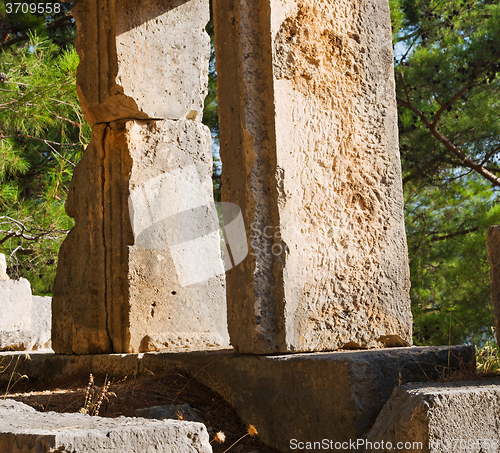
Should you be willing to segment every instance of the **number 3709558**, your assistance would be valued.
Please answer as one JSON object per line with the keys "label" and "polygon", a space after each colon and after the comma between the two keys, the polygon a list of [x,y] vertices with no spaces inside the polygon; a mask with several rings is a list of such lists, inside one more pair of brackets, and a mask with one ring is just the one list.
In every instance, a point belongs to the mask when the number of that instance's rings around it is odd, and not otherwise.
{"label": "number 3709558", "polygon": [[17,13],[46,13],[58,13],[61,11],[61,7],[60,3],[6,3],[6,14]]}

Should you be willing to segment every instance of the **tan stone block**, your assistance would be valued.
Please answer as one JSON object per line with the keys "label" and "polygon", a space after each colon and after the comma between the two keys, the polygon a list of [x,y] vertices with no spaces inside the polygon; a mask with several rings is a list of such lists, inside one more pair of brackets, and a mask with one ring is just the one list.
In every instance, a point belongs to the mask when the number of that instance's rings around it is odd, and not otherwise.
{"label": "tan stone block", "polygon": [[493,306],[496,324],[497,341],[500,337],[500,225],[498,225],[489,227],[487,235],[487,243],[488,259],[490,267],[491,291],[491,298]]}
{"label": "tan stone block", "polygon": [[[224,281],[218,234],[209,205],[213,200],[211,176],[212,162],[209,129],[194,121],[166,121],[122,121],[98,125],[94,128],[91,142],[75,171],[66,207],[68,214],[76,219],[76,224],[61,247],[53,299],[53,350],[59,353],[135,352],[167,347],[203,347],[228,345]],[[212,258],[206,261],[184,251],[192,242],[197,245],[198,256]],[[177,342],[167,341],[170,335]]]}
{"label": "tan stone block", "polygon": [[7,280],[9,280],[9,277],[7,273],[7,268],[6,259],[5,255],[0,253],[0,281]]}
{"label": "tan stone block", "polygon": [[355,0],[304,2],[293,0],[239,1],[215,0],[216,45],[223,172],[222,199],[240,205],[252,242],[251,256],[227,275],[229,325],[232,344],[241,352],[323,351],[344,348],[363,348],[412,344],[412,323],[409,295],[409,273],[403,215],[403,202],[398,141],[389,8],[386,0],[359,1]]}
{"label": "tan stone block", "polygon": [[363,442],[358,445],[360,453],[369,453],[399,451],[407,453],[439,453],[449,451],[465,451],[473,453],[500,451],[500,415],[498,409],[498,402],[500,398],[500,379],[484,380],[409,384],[395,387],[390,398],[380,412],[372,428],[367,432]]}
{"label": "tan stone block", "polygon": [[158,0],[92,0],[76,2],[71,10],[77,25],[76,47],[81,59],[77,74],[77,89],[85,117],[91,125],[127,118],[186,119],[201,121],[208,74],[208,65],[210,49],[210,40],[204,28],[209,20],[209,5],[207,0],[166,1]]}

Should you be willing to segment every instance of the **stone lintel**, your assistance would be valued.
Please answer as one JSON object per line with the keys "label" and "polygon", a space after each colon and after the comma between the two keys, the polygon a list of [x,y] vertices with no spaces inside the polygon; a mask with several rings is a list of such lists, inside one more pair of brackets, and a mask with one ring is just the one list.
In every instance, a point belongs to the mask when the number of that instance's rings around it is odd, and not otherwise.
{"label": "stone lintel", "polygon": [[241,353],[265,353],[293,351],[319,351],[349,348],[411,345],[412,341],[412,320],[409,295],[409,272],[403,214],[403,199],[397,129],[397,115],[388,0],[348,1],[253,0],[242,2],[214,0],[214,15],[217,61],[221,156],[223,163],[222,200],[240,205],[251,242],[250,256],[227,275],[229,329],[232,344]]}
{"label": "stone lintel", "polygon": [[[66,380],[71,376],[92,374],[113,377],[140,375],[147,372],[159,373],[177,367],[216,391],[234,407],[244,422],[255,425],[263,441],[283,452],[291,452],[290,439],[307,442],[321,441],[326,438],[338,443],[360,438],[369,430],[395,387],[410,382],[435,380],[449,372],[475,365],[474,347],[469,346],[420,347],[322,353],[309,353],[261,356],[236,354],[230,350],[213,351],[81,356],[65,355],[31,354],[31,360],[21,358],[15,371],[29,376],[30,380],[39,383]],[[0,387],[8,385],[9,369],[0,375]]]}

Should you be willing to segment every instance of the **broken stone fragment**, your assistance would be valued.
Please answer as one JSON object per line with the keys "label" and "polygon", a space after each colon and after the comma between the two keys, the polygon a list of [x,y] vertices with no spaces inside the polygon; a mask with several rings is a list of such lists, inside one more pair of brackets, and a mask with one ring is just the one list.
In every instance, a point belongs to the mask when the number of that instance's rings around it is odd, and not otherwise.
{"label": "broken stone fragment", "polygon": [[87,453],[147,453],[151,452],[162,453],[182,452],[189,453],[211,453],[212,449],[209,442],[209,436],[205,425],[189,421],[167,420],[148,420],[130,417],[107,418],[71,413],[38,412],[31,407],[19,402],[7,399],[0,401],[0,452],[47,453],[68,453],[72,452]]}
{"label": "broken stone fragment", "polygon": [[6,259],[5,255],[0,253],[0,281],[5,280],[9,280],[9,275],[8,277],[7,270]]}
{"label": "broken stone fragment", "polygon": [[390,398],[378,416],[374,425],[365,437],[361,451],[365,453],[394,451],[398,444],[402,446],[400,451],[411,453],[425,452],[434,453],[448,451],[498,451],[500,444],[498,401],[500,397],[500,379],[491,379],[484,381],[471,381],[440,383],[427,383],[411,384],[395,387]]}

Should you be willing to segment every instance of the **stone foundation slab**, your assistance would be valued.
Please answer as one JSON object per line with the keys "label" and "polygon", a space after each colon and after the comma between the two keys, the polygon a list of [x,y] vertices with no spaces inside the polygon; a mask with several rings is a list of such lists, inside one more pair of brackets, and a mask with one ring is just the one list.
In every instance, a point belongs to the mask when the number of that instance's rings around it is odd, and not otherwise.
{"label": "stone foundation slab", "polygon": [[[340,352],[257,356],[236,354],[232,351],[190,352],[111,355],[88,355],[84,356],[33,354],[30,360],[19,360],[16,370],[39,384],[80,374],[86,377],[90,373],[116,377],[131,376],[147,372],[159,372],[176,366],[216,391],[234,407],[244,422],[255,425],[263,441],[283,452],[289,452],[291,439],[306,442],[320,441],[325,438],[338,442],[361,438],[370,428],[395,387],[406,383],[433,380],[447,372],[474,365],[474,348],[467,346],[422,347]],[[9,368],[0,374],[0,385],[7,386]]]}
{"label": "stone foundation slab", "polygon": [[161,421],[148,420],[141,418],[132,418],[120,417],[115,419],[90,416],[81,414],[64,414],[49,412],[38,412],[31,407],[19,402],[7,399],[0,401],[0,451],[12,453],[50,453],[54,452],[107,453],[211,453],[212,449],[209,443],[209,437],[205,425],[198,423],[171,420]]}
{"label": "stone foundation slab", "polygon": [[[378,416],[375,424],[366,437],[364,453],[375,452],[404,451],[410,453],[434,453],[448,451],[465,451],[473,453],[500,451],[500,414],[498,410],[500,398],[500,378],[476,381],[410,384],[395,388],[390,398]],[[388,448],[389,442],[393,448]],[[382,440],[386,444],[384,449]]]}

